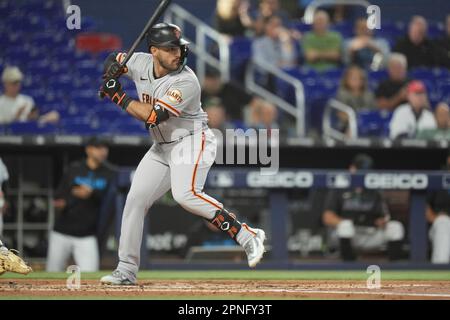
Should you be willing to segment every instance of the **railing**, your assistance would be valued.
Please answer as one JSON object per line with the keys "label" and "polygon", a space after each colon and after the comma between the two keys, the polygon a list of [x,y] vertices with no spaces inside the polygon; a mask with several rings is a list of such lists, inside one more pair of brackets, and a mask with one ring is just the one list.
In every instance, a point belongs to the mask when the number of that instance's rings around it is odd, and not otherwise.
{"label": "railing", "polygon": [[[246,74],[245,84],[248,90],[273,103],[292,116],[296,119],[296,130],[298,136],[305,136],[305,113],[304,92],[302,83],[297,79],[289,75],[277,67],[254,62],[249,65]],[[207,65],[211,66],[220,70],[222,81],[227,82],[230,78],[230,60],[229,37],[223,35],[218,32],[178,5],[172,4],[165,13],[165,21],[177,24],[184,30],[187,23],[195,27],[195,39],[190,39],[184,36],[190,43],[189,49],[195,54],[197,59],[196,66],[196,72],[200,82],[203,82]],[[287,102],[256,83],[253,72],[257,69],[261,70],[289,83],[295,88],[296,102],[295,106]],[[206,50],[207,39],[213,40],[217,43],[219,51],[219,59]]]}
{"label": "railing", "polygon": [[[247,68],[245,76],[245,84],[247,89],[259,95],[263,98],[272,102],[296,119],[296,129],[297,135],[302,137],[305,136],[305,105],[304,88],[302,82],[283,71],[275,66],[257,61],[251,61]],[[257,83],[255,76],[255,71],[261,71],[264,73],[268,73],[292,85],[295,90],[295,98],[296,102],[295,106],[289,103]]]}
{"label": "railing", "polygon": [[367,8],[367,7],[371,5],[371,3],[367,1],[363,0],[314,0],[314,1],[310,3],[307,7],[305,11],[304,17],[303,19],[306,24],[312,24],[313,22],[314,15],[317,8],[322,6],[341,5],[357,5],[362,6]]}
{"label": "railing", "polygon": [[[358,137],[357,126],[357,120],[355,111],[349,106],[334,99],[330,99],[328,102],[324,112],[322,123],[323,131],[323,136],[328,137],[335,139],[339,141],[343,141],[347,139],[354,139]],[[349,135],[345,134],[337,130],[332,127],[332,111],[336,110],[344,113],[348,116],[349,130]]]}
{"label": "railing", "polygon": [[[222,81],[227,82],[230,78],[230,64],[229,39],[215,30],[193,15],[178,5],[173,4],[168,7],[164,19],[167,22],[176,24],[186,31],[186,25],[189,24],[195,26],[195,39],[190,39],[185,35],[182,36],[190,43],[189,48],[196,56],[196,73],[201,83],[203,82],[207,65],[214,67],[220,70]],[[219,58],[212,55],[207,49],[207,38],[216,42],[219,50]]]}

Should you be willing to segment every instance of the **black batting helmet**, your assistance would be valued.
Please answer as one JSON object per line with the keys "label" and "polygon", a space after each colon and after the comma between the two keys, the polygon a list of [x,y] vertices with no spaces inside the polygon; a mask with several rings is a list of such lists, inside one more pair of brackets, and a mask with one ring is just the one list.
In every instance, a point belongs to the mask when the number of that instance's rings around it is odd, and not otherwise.
{"label": "black batting helmet", "polygon": [[185,46],[189,44],[189,42],[182,38],[181,31],[180,27],[174,24],[164,23],[159,23],[152,27],[147,34],[147,38],[148,46],[165,47],[172,47]]}
{"label": "black batting helmet", "polygon": [[159,23],[152,27],[147,34],[147,42],[149,50],[152,46],[159,47],[180,47],[181,51],[181,65],[183,66],[187,63],[188,46],[189,42],[182,38],[182,33],[181,28],[174,24],[166,23]]}

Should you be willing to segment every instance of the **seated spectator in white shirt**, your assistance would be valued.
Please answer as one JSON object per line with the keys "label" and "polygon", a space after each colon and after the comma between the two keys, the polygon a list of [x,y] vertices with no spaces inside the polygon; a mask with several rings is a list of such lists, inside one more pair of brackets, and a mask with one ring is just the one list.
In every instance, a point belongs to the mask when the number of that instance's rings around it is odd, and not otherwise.
{"label": "seated spectator in white shirt", "polygon": [[[295,67],[297,64],[297,55],[293,39],[289,31],[283,27],[281,19],[277,16],[270,16],[265,22],[265,33],[263,37],[258,38],[253,42],[252,49],[252,54],[253,60],[259,62],[264,65],[270,65],[281,68]],[[260,81],[266,89],[273,91],[275,90],[275,81],[274,77],[266,73]]]}
{"label": "seated spectator in white shirt", "polygon": [[253,59],[267,64],[271,64],[281,68],[286,67],[292,67],[297,65],[297,55],[294,41],[288,29],[284,28],[280,17],[276,16],[271,16],[265,20],[265,31],[264,36],[256,39],[253,43],[252,51]]}
{"label": "seated spectator in white shirt", "polygon": [[0,98],[0,124],[7,124],[18,121],[24,121],[37,120],[41,122],[55,122],[59,121],[59,115],[56,111],[52,111],[39,117],[39,112],[35,105],[33,98],[29,96],[20,93],[21,87],[21,83],[24,76],[18,67],[6,67],[2,74],[3,89],[4,91]]}
{"label": "seated spectator in white shirt", "polygon": [[422,81],[417,80],[409,82],[407,89],[407,95],[408,103],[398,106],[394,113],[390,125],[390,136],[392,139],[401,138],[414,138],[417,132],[426,129],[435,129],[437,126],[433,113],[429,109],[429,104],[426,92],[426,88]]}

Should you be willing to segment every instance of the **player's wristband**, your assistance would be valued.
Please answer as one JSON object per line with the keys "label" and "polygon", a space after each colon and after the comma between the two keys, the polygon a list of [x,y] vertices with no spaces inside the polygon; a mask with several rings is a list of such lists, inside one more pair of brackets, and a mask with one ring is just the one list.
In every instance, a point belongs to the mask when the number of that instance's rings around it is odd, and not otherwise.
{"label": "player's wristband", "polygon": [[126,93],[121,90],[117,92],[116,92],[111,99],[112,101],[118,105],[125,111],[132,100]]}
{"label": "player's wristband", "polygon": [[126,112],[126,110],[131,102],[132,102],[133,99],[131,98],[127,95],[123,98],[123,100],[121,104],[119,104],[124,112],[125,110]]}

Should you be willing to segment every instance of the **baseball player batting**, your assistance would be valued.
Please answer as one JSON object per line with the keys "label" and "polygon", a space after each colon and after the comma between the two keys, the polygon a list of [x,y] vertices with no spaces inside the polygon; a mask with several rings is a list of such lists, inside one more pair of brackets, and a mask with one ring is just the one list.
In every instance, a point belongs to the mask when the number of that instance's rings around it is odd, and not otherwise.
{"label": "baseball player batting", "polygon": [[[182,38],[181,28],[173,24],[159,23],[150,29],[147,35],[147,40],[149,53],[134,53],[124,67],[121,63],[126,55],[122,53],[113,53],[106,59],[104,81],[100,92],[134,117],[145,122],[154,142],[137,167],[126,201],[123,214],[119,247],[119,262],[115,272],[101,278],[101,283],[115,285],[132,285],[137,283],[137,274],[140,262],[140,251],[143,232],[144,218],[153,203],[171,189],[173,197],[180,205],[188,211],[203,218],[227,234],[245,249],[250,267],[255,267],[262,257],[264,252],[265,231],[259,229],[255,229],[237,220],[235,215],[227,211],[223,204],[202,191],[209,170],[215,159],[216,147],[216,138],[207,125],[207,115],[201,108],[200,96],[201,88],[195,73],[186,65],[188,42]],[[134,100],[124,92],[118,79],[123,73],[135,82],[140,101]]]}

